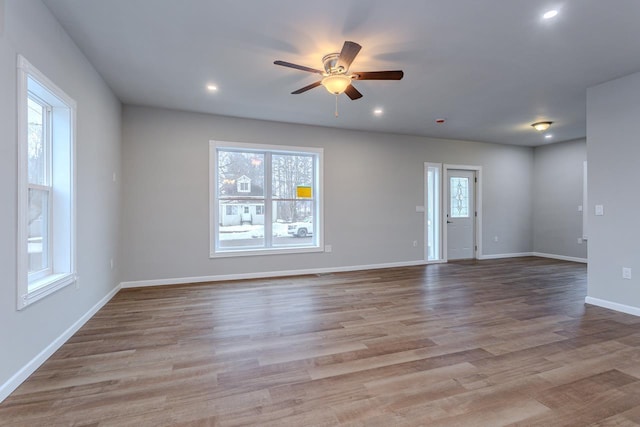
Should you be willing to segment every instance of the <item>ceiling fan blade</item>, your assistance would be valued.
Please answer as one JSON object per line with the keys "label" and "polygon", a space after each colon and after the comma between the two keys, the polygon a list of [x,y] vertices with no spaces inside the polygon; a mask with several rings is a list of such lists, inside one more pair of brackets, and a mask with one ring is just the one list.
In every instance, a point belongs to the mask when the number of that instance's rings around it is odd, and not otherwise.
{"label": "ceiling fan blade", "polygon": [[278,60],[277,60],[273,62],[275,63],[273,64],[296,69],[303,71],[319,74],[323,75],[323,71],[300,65]]}
{"label": "ceiling fan blade", "polygon": [[354,42],[350,41],[345,41],[345,42],[339,56],[337,64],[336,64],[338,68],[342,67],[345,73],[361,49],[360,45]]}
{"label": "ceiling fan blade", "polygon": [[291,93],[292,94],[300,94],[321,85],[321,81],[318,81],[311,84],[297,90]]}
{"label": "ceiling fan blade", "polygon": [[359,80],[401,80],[404,74],[402,70],[397,70],[393,71],[384,71],[362,72],[353,72],[352,74],[354,79]]}
{"label": "ceiling fan blade", "polygon": [[346,89],[344,93],[352,100],[356,100],[357,99],[362,98],[363,95],[352,85],[350,84]]}

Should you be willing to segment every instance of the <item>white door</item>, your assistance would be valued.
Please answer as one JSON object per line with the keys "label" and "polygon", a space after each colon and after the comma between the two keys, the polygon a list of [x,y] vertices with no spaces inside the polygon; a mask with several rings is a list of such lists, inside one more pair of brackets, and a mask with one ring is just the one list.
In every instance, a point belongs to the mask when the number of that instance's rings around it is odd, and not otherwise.
{"label": "white door", "polygon": [[469,170],[447,170],[447,256],[448,260],[465,259],[471,259],[475,257],[475,171]]}

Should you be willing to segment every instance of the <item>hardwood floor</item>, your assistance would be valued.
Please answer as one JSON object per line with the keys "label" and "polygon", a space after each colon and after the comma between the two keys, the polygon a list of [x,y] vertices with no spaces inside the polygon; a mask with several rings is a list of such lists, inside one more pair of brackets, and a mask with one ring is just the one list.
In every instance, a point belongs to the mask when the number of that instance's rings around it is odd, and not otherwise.
{"label": "hardwood floor", "polygon": [[0,425],[23,426],[236,426],[240,425],[283,426],[350,425],[359,426],[587,426],[640,426],[640,318],[584,304],[586,289],[586,267],[580,264],[536,258],[521,258],[272,279],[122,290],[15,392],[0,405]]}

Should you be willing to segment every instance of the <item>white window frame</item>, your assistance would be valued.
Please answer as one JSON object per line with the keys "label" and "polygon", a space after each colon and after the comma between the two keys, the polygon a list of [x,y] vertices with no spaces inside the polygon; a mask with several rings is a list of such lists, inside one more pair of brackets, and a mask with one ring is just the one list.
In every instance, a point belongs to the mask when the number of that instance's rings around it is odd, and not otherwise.
{"label": "white window frame", "polygon": [[[77,281],[76,264],[76,233],[75,160],[76,102],[23,57],[19,54],[17,64],[18,86],[17,112],[18,128],[18,200],[17,267],[17,308],[20,310],[52,293]],[[28,183],[28,96],[42,100],[50,109],[49,119],[50,157],[51,190],[49,201],[50,206],[48,231],[50,266],[48,270],[42,273],[29,275],[28,237],[29,188],[41,188]]]}
{"label": "white window frame", "polygon": [[[324,248],[323,181],[323,149],[314,147],[303,147],[245,143],[210,140],[209,145],[209,187],[210,233],[209,237],[210,249],[210,258],[246,256],[316,252],[323,252]],[[314,230],[314,238],[311,245],[282,246],[258,248],[228,248],[220,249],[217,244],[219,233],[219,212],[217,168],[218,163],[217,150],[226,148],[241,150],[253,150],[261,152],[270,152],[274,154],[305,154],[317,156],[317,164],[315,169],[314,201],[315,199],[314,214],[318,230]],[[265,239],[270,231],[270,211],[271,197],[267,193],[267,188],[265,188],[265,202],[263,215],[265,215]],[[266,183],[270,183],[270,170],[265,170]]]}

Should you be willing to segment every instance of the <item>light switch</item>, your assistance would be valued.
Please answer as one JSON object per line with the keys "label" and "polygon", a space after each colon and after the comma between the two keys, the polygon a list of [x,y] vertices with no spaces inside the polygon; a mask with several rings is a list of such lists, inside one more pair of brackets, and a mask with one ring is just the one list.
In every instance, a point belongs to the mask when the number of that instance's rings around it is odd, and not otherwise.
{"label": "light switch", "polygon": [[604,214],[604,206],[602,205],[595,205],[595,215],[598,216],[603,216]]}
{"label": "light switch", "polygon": [[425,212],[425,207],[423,206],[416,206],[416,212]]}

